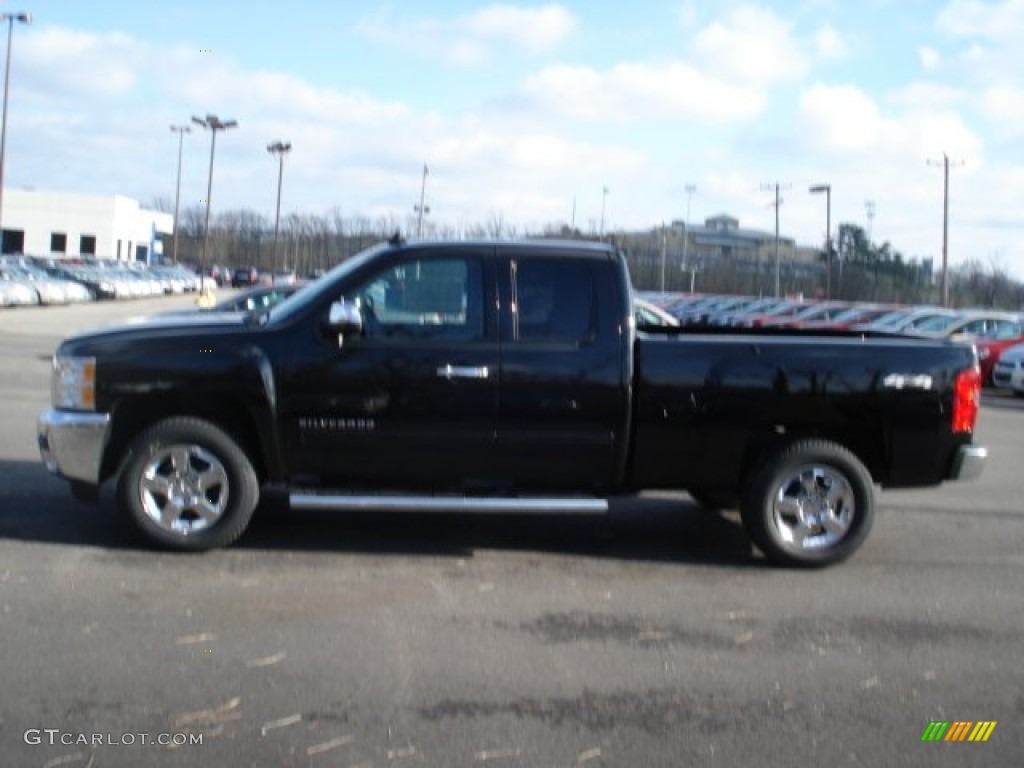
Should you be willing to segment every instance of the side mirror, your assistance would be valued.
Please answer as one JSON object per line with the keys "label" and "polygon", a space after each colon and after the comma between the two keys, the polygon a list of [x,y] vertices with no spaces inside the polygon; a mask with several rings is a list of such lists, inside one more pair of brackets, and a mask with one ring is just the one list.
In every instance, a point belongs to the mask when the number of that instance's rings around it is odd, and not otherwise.
{"label": "side mirror", "polygon": [[343,298],[331,304],[327,323],[329,330],[342,336],[361,335],[364,327],[363,319],[359,303],[347,300]]}

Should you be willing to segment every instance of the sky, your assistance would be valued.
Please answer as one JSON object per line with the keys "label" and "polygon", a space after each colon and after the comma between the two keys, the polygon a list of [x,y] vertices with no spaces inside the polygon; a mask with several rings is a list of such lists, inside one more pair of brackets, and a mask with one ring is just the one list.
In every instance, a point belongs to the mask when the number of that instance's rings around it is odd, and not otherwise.
{"label": "sky", "polygon": [[586,231],[634,231],[727,213],[749,228],[775,230],[774,186],[780,187],[779,231],[807,246],[824,242],[829,200],[809,187],[830,185],[832,227],[853,222],[909,258],[942,260],[944,161],[949,167],[949,264],[974,259],[1024,280],[1024,0],[768,0],[757,2],[670,0],[527,2],[297,0],[291,4],[188,0],[141,3],[107,0],[0,1],[0,13],[31,12],[32,23],[13,26],[5,165],[5,187],[133,196],[146,206],[175,197],[179,139],[171,125],[193,125],[182,144],[181,205],[199,205],[206,197],[212,136],[190,119],[211,114],[239,125],[216,135],[212,211],[251,210],[273,222],[280,165],[266,145],[279,140],[293,144],[283,163],[282,216],[297,213],[392,221],[415,227],[415,207],[424,191],[427,227],[460,228],[499,222],[520,232],[568,223]]}

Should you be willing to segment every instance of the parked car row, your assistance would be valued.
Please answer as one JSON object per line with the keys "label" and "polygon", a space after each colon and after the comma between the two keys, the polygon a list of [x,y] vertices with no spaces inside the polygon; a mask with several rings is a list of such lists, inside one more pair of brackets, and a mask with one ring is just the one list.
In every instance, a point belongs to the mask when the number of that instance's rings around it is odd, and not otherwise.
{"label": "parked car row", "polygon": [[286,285],[294,283],[299,279],[295,270],[286,268],[270,271],[261,270],[251,265],[245,265],[230,267],[214,264],[199,270],[203,275],[205,279],[212,280],[217,287],[245,287],[279,285]]}
{"label": "parked car row", "polygon": [[20,263],[14,260],[0,261],[0,308],[13,306],[67,304],[88,301],[92,298],[87,289],[78,283],[52,275],[34,265]]}
{"label": "parked car row", "polygon": [[24,257],[4,257],[0,262],[0,306],[51,305],[109,299],[126,299],[185,293],[200,290],[200,278],[196,273],[182,265],[149,266],[141,264],[101,260],[61,259],[36,259]]}
{"label": "parked car row", "polygon": [[812,300],[801,298],[766,298],[726,295],[657,294],[646,293],[643,298],[667,312],[685,326],[731,327],[738,328],[775,327],[814,330],[848,330],[948,340],[973,344],[977,350],[982,379],[985,384],[1024,390],[1024,359],[1024,352],[1017,347],[1024,344],[1024,314],[990,309],[954,309],[930,306],[882,304],[878,303]]}

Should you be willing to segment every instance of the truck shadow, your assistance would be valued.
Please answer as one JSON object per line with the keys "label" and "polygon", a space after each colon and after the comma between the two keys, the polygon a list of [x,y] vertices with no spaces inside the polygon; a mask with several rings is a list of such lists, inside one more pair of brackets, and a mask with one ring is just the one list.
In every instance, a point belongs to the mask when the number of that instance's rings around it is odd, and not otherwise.
{"label": "truck shadow", "polygon": [[682,494],[674,498],[648,497],[614,500],[607,515],[422,513],[423,514],[290,510],[282,500],[270,499],[261,504],[248,531],[235,546],[242,548],[382,554],[469,557],[478,550],[529,551],[637,561],[701,563],[728,566],[761,565],[735,513],[712,514]]}
{"label": "truck shadow", "polygon": [[[283,497],[266,494],[247,531],[230,551],[257,551],[468,558],[479,550],[528,551],[624,560],[760,567],[764,561],[754,554],[736,514],[721,515],[705,511],[683,493],[668,497],[642,497],[614,501],[610,514],[598,516],[556,515],[476,515],[460,513],[432,513],[414,514],[289,510]],[[111,485],[104,486],[99,505],[85,504],[73,500],[65,482],[49,474],[39,462],[2,461],[0,465],[0,538],[40,543],[101,548],[115,551],[144,553],[152,550],[117,512]],[[154,557],[178,557],[154,551]]]}

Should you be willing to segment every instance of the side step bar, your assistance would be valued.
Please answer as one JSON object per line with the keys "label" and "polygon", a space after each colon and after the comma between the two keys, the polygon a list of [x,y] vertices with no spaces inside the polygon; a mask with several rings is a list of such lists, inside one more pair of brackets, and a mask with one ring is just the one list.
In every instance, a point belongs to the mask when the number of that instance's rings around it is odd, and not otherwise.
{"label": "side step bar", "polygon": [[380,495],[338,495],[294,493],[288,497],[292,509],[400,512],[438,512],[494,514],[513,513],[556,514],[600,514],[608,512],[609,505],[607,500],[598,498],[482,497],[448,496]]}

